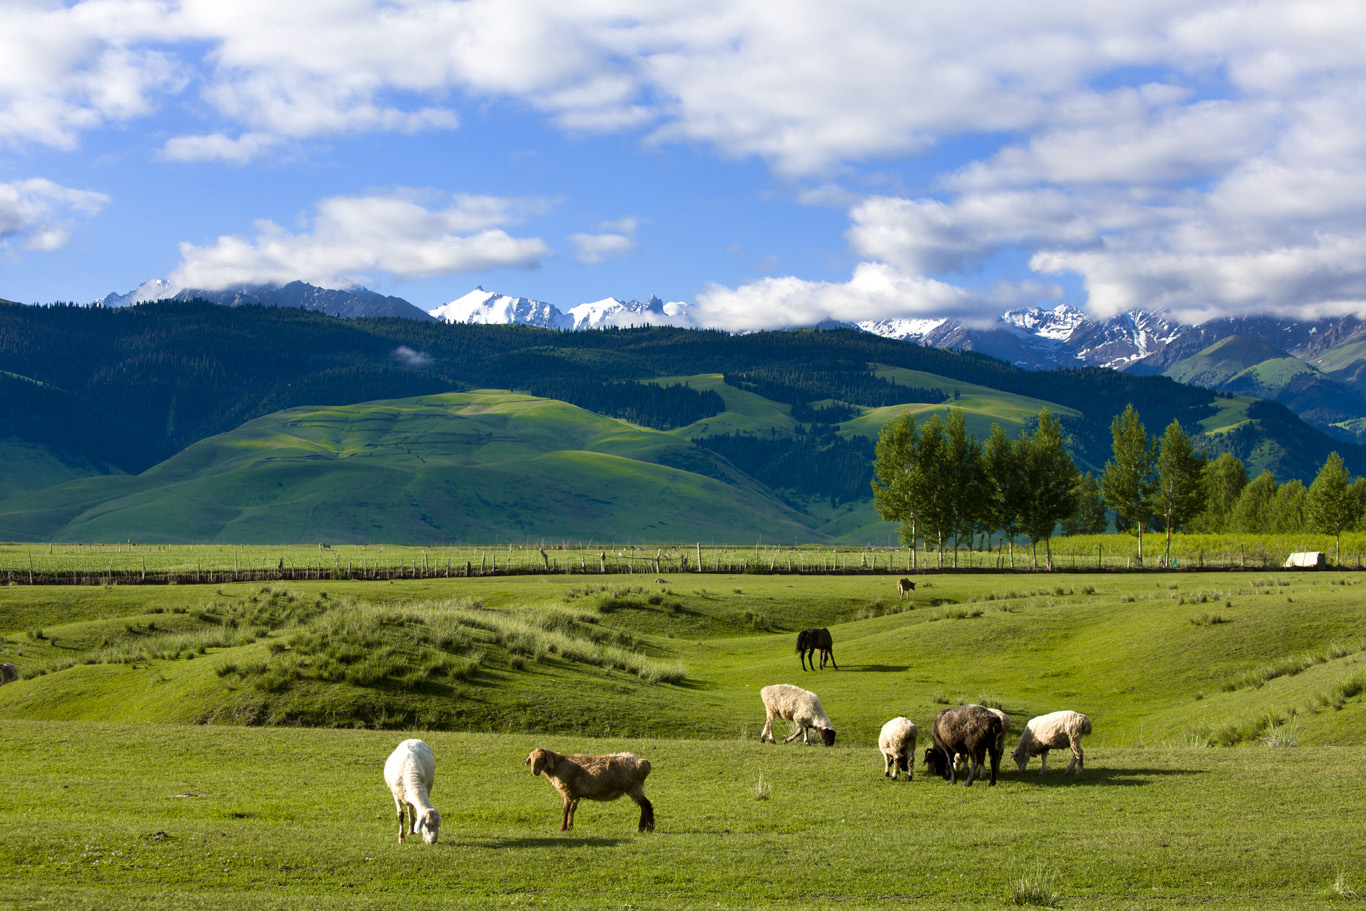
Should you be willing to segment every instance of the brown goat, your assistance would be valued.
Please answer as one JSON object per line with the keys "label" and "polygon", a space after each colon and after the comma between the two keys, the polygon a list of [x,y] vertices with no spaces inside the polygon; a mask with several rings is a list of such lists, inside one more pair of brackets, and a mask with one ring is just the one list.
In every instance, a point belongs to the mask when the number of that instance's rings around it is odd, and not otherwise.
{"label": "brown goat", "polygon": [[534,775],[544,774],[564,798],[561,831],[572,830],[575,811],[580,800],[609,801],[628,795],[641,809],[638,832],[653,831],[655,822],[652,805],[643,792],[643,783],[651,768],[649,761],[629,753],[621,753],[598,756],[576,754],[565,755],[543,748],[533,750],[523,763],[531,766]]}
{"label": "brown goat", "polygon": [[899,601],[904,599],[908,593],[914,591],[916,587],[916,583],[906,578],[902,578],[897,581],[897,586],[899,597]]}

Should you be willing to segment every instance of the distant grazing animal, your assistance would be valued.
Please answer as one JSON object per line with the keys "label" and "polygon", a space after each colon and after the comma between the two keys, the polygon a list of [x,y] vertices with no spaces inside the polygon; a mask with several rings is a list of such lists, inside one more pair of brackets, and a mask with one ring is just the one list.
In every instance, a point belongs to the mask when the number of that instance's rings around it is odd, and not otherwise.
{"label": "distant grazing animal", "polygon": [[835,732],[816,694],[792,685],[780,684],[763,687],[761,697],[766,709],[766,721],[759,740],[774,742],[772,729],[775,719],[792,720],[794,731],[783,741],[788,744],[800,734],[804,744],[809,742],[807,729],[816,729],[826,746],[832,746],[835,740]]}
{"label": "distant grazing animal", "polygon": [[420,834],[425,844],[437,844],[441,820],[439,812],[431,806],[429,796],[433,785],[435,764],[433,752],[425,742],[415,739],[408,739],[399,744],[385,763],[384,777],[395,801],[399,825],[398,842],[403,845],[406,834]]}
{"label": "distant grazing animal", "polygon": [[16,681],[20,678],[17,670],[13,664],[4,663],[0,665],[0,685]]}
{"label": "distant grazing animal", "polygon": [[879,749],[884,759],[884,777],[889,777],[895,782],[899,771],[905,771],[908,783],[913,777],[913,767],[918,731],[916,725],[904,717],[897,717],[887,722],[881,730],[879,738]]}
{"label": "distant grazing animal", "polygon": [[904,599],[910,592],[914,591],[916,587],[916,583],[906,578],[902,578],[897,581],[897,586],[899,597],[899,601]]}
{"label": "distant grazing animal", "polygon": [[827,628],[809,628],[798,634],[796,651],[801,655],[803,670],[807,669],[806,663],[809,656],[811,663],[811,669],[816,669],[815,652],[819,649],[820,655],[820,668],[824,668],[827,658],[835,669],[839,669],[833,658],[833,646],[831,634]]}
{"label": "distant grazing animal", "polygon": [[627,795],[641,808],[638,832],[653,831],[655,824],[653,808],[643,791],[643,783],[652,768],[649,761],[626,752],[597,756],[573,754],[565,755],[543,748],[536,748],[523,762],[531,767],[534,775],[544,774],[564,798],[561,831],[572,830],[575,811],[580,800],[610,801]]}
{"label": "distant grazing animal", "polygon": [[1083,765],[1083,751],[1080,744],[1080,737],[1091,734],[1092,726],[1089,717],[1076,711],[1063,710],[1033,718],[1026,724],[1012,756],[1022,774],[1025,770],[1029,759],[1035,755],[1041,756],[1041,774],[1046,771],[1047,756],[1050,749],[1070,747],[1072,758],[1065,773],[1072,773],[1075,767],[1075,776],[1081,776]]}
{"label": "distant grazing animal", "polygon": [[995,712],[976,704],[947,708],[938,713],[932,723],[931,734],[934,746],[925,751],[925,766],[952,783],[956,783],[957,772],[956,767],[960,755],[971,760],[964,786],[971,786],[978,770],[989,755],[991,769],[990,784],[995,785],[1002,752],[1002,720]]}

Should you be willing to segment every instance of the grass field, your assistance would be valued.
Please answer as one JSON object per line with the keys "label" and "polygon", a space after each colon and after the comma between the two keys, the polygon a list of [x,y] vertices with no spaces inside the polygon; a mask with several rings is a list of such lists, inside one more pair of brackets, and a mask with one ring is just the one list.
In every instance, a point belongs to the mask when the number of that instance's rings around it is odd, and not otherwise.
{"label": "grass field", "polygon": [[[891,576],[710,576],[645,585],[558,576],[235,585],[0,587],[0,660],[17,664],[24,678],[0,690],[0,908],[305,908],[418,906],[603,908],[970,907],[1156,908],[1207,904],[1223,908],[1337,907],[1366,889],[1366,844],[1358,825],[1366,806],[1366,616],[1357,573],[1253,573],[923,577],[911,602],[897,602]],[[934,715],[943,706],[975,701],[1003,707],[1018,731],[1031,716],[1067,706],[1092,716],[1085,775],[1064,780],[1056,755],[1047,776],[1004,764],[997,787],[952,787],[917,768],[914,782],[886,782],[874,743],[882,722],[902,713],[920,725],[922,750]],[[559,796],[520,763],[537,744],[564,752],[628,749],[649,758],[658,831],[638,836],[630,802],[581,805],[573,834],[558,834]],[[430,742],[439,758],[434,801],[445,817],[440,845],[401,845],[379,769],[395,743],[413,734]],[[759,744],[761,685],[792,681],[818,692],[839,733],[835,748]],[[797,629],[829,626],[840,670],[801,671],[792,647]]]}

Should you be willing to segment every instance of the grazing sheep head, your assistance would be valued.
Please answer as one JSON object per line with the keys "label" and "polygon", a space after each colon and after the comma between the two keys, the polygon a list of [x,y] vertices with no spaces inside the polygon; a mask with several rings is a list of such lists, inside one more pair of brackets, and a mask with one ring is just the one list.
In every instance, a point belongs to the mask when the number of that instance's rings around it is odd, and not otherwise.
{"label": "grazing sheep head", "polygon": [[820,729],[820,734],[824,744],[828,747],[834,745],[836,734],[834,730],[829,728]]}
{"label": "grazing sheep head", "polygon": [[1030,756],[1028,752],[1021,749],[1017,746],[1017,748],[1012,754],[1012,758],[1015,762],[1020,773],[1025,773]]}
{"label": "grazing sheep head", "polygon": [[434,844],[438,842],[441,819],[439,812],[434,808],[427,811],[418,819],[415,830],[422,838],[425,844]]}
{"label": "grazing sheep head", "polygon": [[944,752],[936,747],[926,748],[924,759],[924,766],[935,774],[948,780],[949,776],[950,759]]}
{"label": "grazing sheep head", "polygon": [[543,748],[535,748],[523,763],[532,766],[533,775],[540,775],[544,770],[553,773],[555,764],[553,754]]}

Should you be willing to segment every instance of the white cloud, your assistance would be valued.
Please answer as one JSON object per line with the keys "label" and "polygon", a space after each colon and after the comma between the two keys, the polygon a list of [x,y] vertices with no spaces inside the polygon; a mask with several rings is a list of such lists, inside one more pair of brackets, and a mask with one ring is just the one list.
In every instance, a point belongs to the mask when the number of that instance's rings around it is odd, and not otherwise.
{"label": "white cloud", "polygon": [[628,255],[636,249],[635,235],[638,225],[638,218],[628,216],[617,220],[602,223],[596,226],[597,230],[604,233],[579,233],[571,234],[568,239],[575,248],[575,257],[581,264],[592,265],[611,259]]}
{"label": "white cloud", "polygon": [[66,244],[75,221],[92,217],[110,202],[110,198],[101,193],[64,187],[45,179],[30,179],[22,181],[0,184],[0,250],[9,250],[13,244],[24,250],[53,251]]}
{"label": "white cloud", "polygon": [[412,191],[398,191],[385,195],[333,197],[320,201],[309,231],[294,234],[267,220],[257,221],[255,237],[223,236],[211,245],[180,244],[182,261],[170,278],[177,287],[216,289],[240,283],[285,282],[300,279],[324,286],[336,287],[363,281],[368,273],[381,272],[402,280],[502,267],[535,267],[551,252],[539,238],[514,238],[503,229],[529,211],[538,211],[546,205],[541,201],[458,195],[441,209],[424,206],[430,195]]}
{"label": "white cloud", "polygon": [[[1166,302],[1200,312],[1359,306],[1356,242],[1366,230],[1366,74],[1366,6],[1355,0],[1154,0],[1136,5],[1097,0],[972,0],[907,9],[881,0],[763,2],[759,0],[580,0],[236,0],[9,0],[0,42],[0,143],[73,148],[87,131],[138,121],[171,104],[192,109],[202,122],[162,142],[161,158],[245,165],[308,138],[457,129],[465,106],[511,102],[571,131],[637,131],[655,143],[680,143],[730,159],[756,158],[796,184],[797,198],[829,204],[869,185],[864,173],[922,155],[939,174],[902,174],[916,190],[851,201],[848,244],[867,270],[889,269],[906,299],[962,303],[949,289],[995,283],[987,271],[1007,255],[1045,275],[1078,274],[1098,310]],[[467,200],[437,210],[392,196],[340,198],[321,204],[311,230],[297,234],[263,222],[254,235],[183,247],[182,271],[222,282],[230,275],[347,276],[374,269],[400,276],[434,275],[484,264],[535,263],[548,252],[540,240],[512,238],[496,213],[480,227],[455,227],[471,216]],[[889,293],[857,270],[846,284],[779,278],[706,295],[733,320],[741,297],[795,316],[865,292],[875,310]],[[599,262],[634,250],[634,227],[602,227],[569,237],[580,262]],[[7,212],[20,246],[47,248],[62,244],[69,218],[19,216],[12,201]],[[389,239],[349,214],[361,211],[397,234]],[[1039,276],[1021,273],[1007,283],[1020,288]]]}
{"label": "white cloud", "polygon": [[162,157],[168,160],[184,162],[218,161],[242,166],[278,144],[279,138],[269,133],[248,132],[234,138],[220,132],[208,135],[173,137],[166,142],[162,150]]}
{"label": "white cloud", "polygon": [[884,264],[864,263],[857,266],[848,282],[812,282],[793,277],[768,278],[733,289],[714,284],[703,291],[689,315],[696,325],[741,331],[780,327],[807,327],[828,319],[847,321],[916,316],[980,316],[984,299],[963,289],[931,279],[906,274]]}

